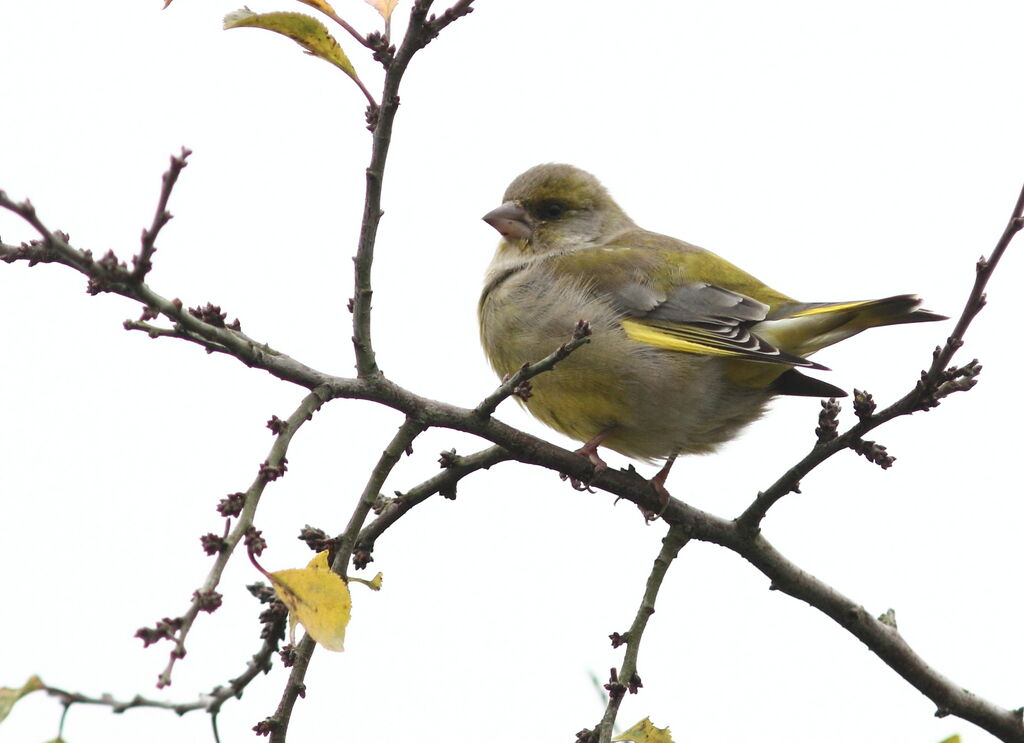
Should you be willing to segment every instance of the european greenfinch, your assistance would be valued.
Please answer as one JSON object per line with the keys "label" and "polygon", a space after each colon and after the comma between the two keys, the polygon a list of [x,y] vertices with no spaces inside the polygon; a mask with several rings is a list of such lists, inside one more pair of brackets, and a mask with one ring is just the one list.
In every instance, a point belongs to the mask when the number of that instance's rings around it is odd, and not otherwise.
{"label": "european greenfinch", "polygon": [[871,327],[947,319],[921,308],[917,296],[901,295],[876,300],[817,303],[796,302],[706,249],[637,227],[594,176],[566,164],[543,164],[525,171],[507,187],[502,205],[482,217],[503,236],[486,275],[478,309],[482,346],[499,376],[510,375],[527,363],[541,360],[570,338],[578,320],[589,322],[591,341],[560,361],[555,368],[532,379],[526,407],[537,419],[585,445],[578,451],[600,469],[605,466],[597,453],[600,445],[642,461],[668,460],[651,482],[666,504],[665,478],[678,454],[711,452],[761,415],[774,395],[845,396],[844,390],[802,373],[799,368],[826,370],[806,357]]}

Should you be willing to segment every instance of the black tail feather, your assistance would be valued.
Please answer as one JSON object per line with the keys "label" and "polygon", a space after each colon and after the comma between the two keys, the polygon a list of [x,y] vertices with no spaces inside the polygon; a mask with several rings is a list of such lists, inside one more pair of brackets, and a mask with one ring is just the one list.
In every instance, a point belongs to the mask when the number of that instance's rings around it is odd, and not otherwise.
{"label": "black tail feather", "polygon": [[818,379],[803,374],[796,369],[791,369],[778,377],[772,385],[772,391],[777,395],[820,397],[845,397],[848,393],[840,388]]}

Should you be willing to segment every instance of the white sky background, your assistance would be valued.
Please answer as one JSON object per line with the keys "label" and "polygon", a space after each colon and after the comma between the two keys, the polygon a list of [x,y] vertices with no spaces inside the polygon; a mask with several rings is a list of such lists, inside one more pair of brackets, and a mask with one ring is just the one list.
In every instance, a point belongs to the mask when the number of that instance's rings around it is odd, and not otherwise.
{"label": "white sky background", "polygon": [[[714,249],[779,289],[807,300],[840,300],[918,291],[932,310],[958,315],[980,254],[991,251],[1024,178],[1023,7],[1017,2],[647,2],[479,0],[476,12],[453,25],[415,59],[406,79],[387,175],[374,278],[375,342],[383,370],[418,393],[472,407],[497,383],[478,348],[474,304],[497,235],[478,218],[496,205],[510,178],[539,161],[567,161],[595,172],[639,224]],[[150,278],[154,290],[192,305],[218,303],[252,335],[326,372],[352,374],[348,298],[369,145],[362,95],[339,72],[265,31],[219,29],[234,0],[119,1],[7,3],[0,12],[0,189],[32,199],[48,226],[69,231],[76,246],[129,259],[152,215],[168,156],[184,145],[196,150],[175,191]],[[20,685],[30,674],[74,691],[189,699],[238,674],[259,644],[256,603],[242,587],[259,577],[239,554],[224,577],[225,607],[198,622],[170,690],[152,688],[170,646],[141,648],[135,629],[183,612],[210,565],[197,538],[223,526],[214,506],[224,494],[246,489],[273,441],[264,421],[291,413],[303,391],[188,344],[121,330],[140,309],[119,296],[88,297],[83,277],[59,266],[1,265],[0,538],[6,601],[0,616],[0,685]],[[606,494],[577,494],[550,472],[506,464],[463,482],[455,503],[434,498],[380,539],[372,568],[386,574],[381,594],[356,589],[345,654],[316,651],[291,728],[293,740],[565,741],[598,721],[602,708],[587,676],[620,663],[606,636],[629,627],[664,529]],[[998,270],[960,361],[979,356],[986,366],[976,390],[875,432],[899,460],[886,472],[847,452],[820,468],[770,513],[764,533],[783,553],[878,614],[892,606],[906,640],[943,674],[1000,705],[1024,705],[1019,475],[1019,352],[1012,351],[1023,242]],[[640,653],[641,694],[627,699],[619,719],[627,726],[648,714],[682,741],[935,742],[958,731],[968,743],[991,739],[965,721],[932,718],[933,706],[844,631],[807,606],[777,592],[744,560],[711,545],[688,545],[669,574]],[[295,536],[305,523],[341,532],[369,469],[401,418],[371,404],[336,401],[302,430],[291,445],[288,476],[268,487],[256,522],[271,544],[261,561],[272,570],[304,564],[311,555]],[[818,401],[782,399],[765,419],[715,456],[681,460],[668,483],[674,494],[723,516],[733,516],[812,446]],[[951,323],[878,330],[820,354],[835,384],[869,389],[884,404],[909,389]],[[209,740],[206,715],[73,708],[64,731],[69,742]],[[224,743],[255,740],[250,726],[273,712],[287,673],[278,664],[220,716]],[[385,492],[404,490],[434,474],[439,450],[474,451],[485,444],[449,431],[431,431],[396,471]],[[33,743],[55,736],[60,708],[38,693],[22,701],[2,727],[1,740]],[[497,416],[565,446],[571,445],[507,402]],[[338,0],[338,12],[367,33],[379,20],[361,1]],[[381,84],[372,60],[338,34],[372,91]],[[34,237],[26,226],[2,213],[0,235],[9,243]],[[303,8],[281,1],[250,6],[259,11]]]}

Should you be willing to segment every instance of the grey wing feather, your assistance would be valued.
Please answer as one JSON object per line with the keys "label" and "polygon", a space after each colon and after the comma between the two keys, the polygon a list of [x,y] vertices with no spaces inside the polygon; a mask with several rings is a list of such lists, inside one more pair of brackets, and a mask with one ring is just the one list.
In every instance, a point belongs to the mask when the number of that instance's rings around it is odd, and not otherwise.
{"label": "grey wing feather", "polygon": [[648,319],[678,323],[720,321],[732,325],[742,322],[755,322],[765,319],[770,308],[765,304],[746,296],[721,287],[701,282],[695,282],[675,288],[661,304],[648,314]]}
{"label": "grey wing feather", "polygon": [[688,283],[675,288],[668,293],[660,292],[645,284],[638,282],[621,287],[614,293],[613,298],[618,308],[629,316],[657,321],[683,324],[719,321],[732,325],[742,322],[756,322],[766,318],[769,307],[761,302],[729,290],[703,282]]}
{"label": "grey wing feather", "polygon": [[691,328],[714,345],[744,354],[749,359],[824,369],[821,365],[782,351],[749,330],[751,326],[767,317],[770,307],[762,302],[730,290],[704,282],[691,282],[674,288],[668,293],[658,292],[648,285],[639,282],[617,289],[613,298],[619,310],[626,315],[671,333]]}

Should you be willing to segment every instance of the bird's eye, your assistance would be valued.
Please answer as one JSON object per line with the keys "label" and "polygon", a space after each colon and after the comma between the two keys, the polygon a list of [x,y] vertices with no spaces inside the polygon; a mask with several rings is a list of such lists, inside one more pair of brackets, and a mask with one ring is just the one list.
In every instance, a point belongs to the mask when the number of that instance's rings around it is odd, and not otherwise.
{"label": "bird's eye", "polygon": [[566,209],[565,205],[556,201],[543,201],[537,205],[535,211],[537,216],[544,220],[548,220],[557,219],[565,213]]}

